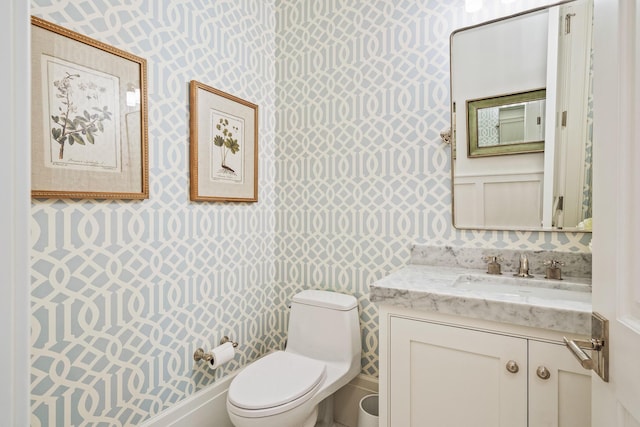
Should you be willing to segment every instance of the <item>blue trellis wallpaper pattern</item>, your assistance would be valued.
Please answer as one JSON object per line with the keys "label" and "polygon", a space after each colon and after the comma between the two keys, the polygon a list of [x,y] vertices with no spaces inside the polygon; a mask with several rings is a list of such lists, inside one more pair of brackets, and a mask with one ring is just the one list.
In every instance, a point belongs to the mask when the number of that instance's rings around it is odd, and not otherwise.
{"label": "blue trellis wallpaper pattern", "polygon": [[[260,0],[207,1],[203,0],[32,0],[32,14],[148,59],[150,199],[143,201],[74,201],[34,200],[32,207],[32,426],[134,426],[282,343],[282,321],[271,308],[275,281],[275,12],[273,3]],[[189,176],[188,84],[191,78],[259,104],[259,204],[192,203],[188,200]],[[213,346],[225,334],[241,343],[234,361],[214,373],[191,359],[196,346]]]}
{"label": "blue trellis wallpaper pattern", "polygon": [[499,115],[499,109],[479,109],[477,112],[478,118],[477,122],[478,132],[478,147],[496,145],[500,143],[498,131]]}
{"label": "blue trellis wallpaper pattern", "polygon": [[[523,0],[505,7],[495,0],[479,14],[464,14],[462,0],[374,0],[370,1],[246,0],[92,0],[32,0],[32,14],[147,58],[149,87],[150,199],[142,202],[34,200],[32,211],[32,425],[135,425],[283,343],[288,300],[296,290],[309,287],[331,289],[356,295],[360,301],[363,348],[363,373],[377,376],[377,308],[367,299],[368,284],[407,263],[412,243],[585,251],[590,235],[560,233],[461,231],[451,228],[449,149],[440,142],[439,132],[449,126],[448,37],[453,29],[537,5],[535,0]],[[189,203],[188,198],[188,80],[198,80],[260,105],[259,203],[255,204]],[[196,345],[212,345],[225,333],[242,343],[234,362],[213,373],[193,364],[191,356]]]}
{"label": "blue trellis wallpaper pattern", "polygon": [[376,377],[378,372],[378,332],[377,309],[367,298],[369,284],[406,264],[412,244],[574,251],[587,251],[590,234],[456,230],[451,226],[450,150],[440,139],[439,132],[449,127],[449,35],[455,29],[542,5],[538,0],[523,0],[504,5],[500,0],[485,0],[483,9],[476,13],[465,13],[463,0],[414,0],[328,1],[276,0],[277,22],[277,127],[276,131],[278,278],[278,289],[290,289],[286,295],[300,288],[327,288],[356,295],[360,303],[363,352],[362,372]]}

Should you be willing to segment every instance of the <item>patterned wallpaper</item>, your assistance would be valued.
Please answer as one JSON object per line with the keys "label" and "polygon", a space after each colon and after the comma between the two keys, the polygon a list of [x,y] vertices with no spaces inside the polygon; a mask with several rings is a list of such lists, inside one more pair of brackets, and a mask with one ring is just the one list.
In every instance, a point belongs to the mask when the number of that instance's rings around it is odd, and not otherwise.
{"label": "patterned wallpaper", "polygon": [[[496,0],[487,9],[469,16],[463,12],[463,0],[370,0],[366,1],[248,0],[133,0],[31,0],[33,14],[148,59],[149,100],[150,200],[137,202],[34,200],[32,212],[32,426],[85,425],[116,426],[135,425],[283,343],[286,329],[286,304],[296,290],[313,287],[351,293],[359,298],[363,333],[363,373],[377,376],[377,308],[367,299],[368,284],[407,263],[411,244],[584,251],[591,236],[561,233],[463,231],[452,229],[448,147],[440,143],[439,132],[449,126],[448,37],[453,29],[534,6],[535,0],[523,0],[504,7]],[[188,197],[188,82],[193,78],[260,105],[259,203],[255,204],[190,203]],[[213,344],[227,333],[242,344],[235,361],[212,373],[191,362],[194,347]]]}
{"label": "patterned wallpaper", "polygon": [[485,0],[483,11],[472,14],[464,13],[464,0],[400,0],[338,1],[276,0],[277,26],[277,123],[276,127],[278,279],[280,294],[284,296],[300,288],[328,288],[356,295],[360,302],[363,352],[362,369],[364,374],[378,376],[378,323],[376,306],[367,298],[369,284],[407,264],[412,244],[574,251],[586,251],[591,235],[558,233],[457,230],[451,226],[450,149],[440,141],[439,132],[449,127],[449,35],[455,29],[538,6],[541,1],[523,0],[504,5],[499,0]]}
{"label": "patterned wallpaper", "polygon": [[498,145],[500,143],[498,131],[499,115],[499,109],[493,108],[486,108],[477,110],[478,143],[478,147]]}
{"label": "patterned wallpaper", "polygon": [[[589,86],[587,104],[587,126],[585,150],[584,182],[583,189],[583,201],[581,211],[581,217],[584,219],[592,218],[593,214],[592,210],[593,174],[593,62],[593,56],[594,52],[592,47],[590,54],[590,65],[588,77],[589,79]],[[593,39],[591,44],[593,47]]]}
{"label": "patterned wallpaper", "polygon": [[[202,0],[32,0],[32,14],[140,56],[148,60],[150,199],[145,201],[72,201],[38,200],[32,204],[32,426],[134,426],[282,343],[282,323],[273,310],[275,267],[275,4],[259,0],[206,1]],[[197,80],[260,105],[259,132],[259,204],[191,203],[188,198],[189,176],[188,82]],[[241,343],[235,361],[214,372],[191,360],[196,346],[212,346],[225,334]]]}

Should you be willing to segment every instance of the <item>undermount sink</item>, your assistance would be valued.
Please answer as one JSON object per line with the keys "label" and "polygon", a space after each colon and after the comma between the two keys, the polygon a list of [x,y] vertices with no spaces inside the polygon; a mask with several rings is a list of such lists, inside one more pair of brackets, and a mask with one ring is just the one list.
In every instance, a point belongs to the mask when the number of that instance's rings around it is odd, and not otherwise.
{"label": "undermount sink", "polygon": [[463,290],[495,293],[503,295],[518,297],[531,297],[554,300],[591,301],[591,287],[589,283],[582,283],[578,281],[564,280],[551,280],[540,278],[526,278],[504,275],[460,274],[453,284],[453,288]]}

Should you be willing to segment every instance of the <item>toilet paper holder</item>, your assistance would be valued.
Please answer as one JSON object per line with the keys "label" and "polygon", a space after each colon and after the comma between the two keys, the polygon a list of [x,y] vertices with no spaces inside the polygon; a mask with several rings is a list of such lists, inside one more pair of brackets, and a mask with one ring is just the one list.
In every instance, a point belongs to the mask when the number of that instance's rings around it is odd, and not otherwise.
{"label": "toilet paper holder", "polygon": [[[193,356],[194,361],[204,360],[207,362],[211,361],[213,358],[212,352],[206,352],[201,347],[196,349]],[[238,347],[238,343],[230,340],[229,336],[224,336],[220,341],[220,345],[224,344],[231,341],[233,347],[236,348]]]}

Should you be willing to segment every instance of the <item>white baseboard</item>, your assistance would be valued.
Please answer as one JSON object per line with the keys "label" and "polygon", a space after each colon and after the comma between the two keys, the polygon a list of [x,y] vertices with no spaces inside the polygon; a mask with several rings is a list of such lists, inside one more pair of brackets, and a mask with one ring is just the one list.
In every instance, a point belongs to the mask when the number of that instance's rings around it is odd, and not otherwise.
{"label": "white baseboard", "polygon": [[[217,382],[213,385],[200,391],[142,423],[140,427],[182,427],[186,426],[193,427],[233,427],[226,410],[226,399],[229,386],[237,372]],[[378,378],[360,375],[336,392],[334,402],[334,413],[335,421],[347,427],[357,427],[358,406],[360,399],[366,395],[378,392]]]}
{"label": "white baseboard", "polygon": [[186,426],[193,427],[233,427],[226,410],[226,401],[227,393],[230,383],[237,373],[236,372],[215,383],[215,384],[200,391],[142,423],[140,427],[182,427]]}
{"label": "white baseboard", "polygon": [[357,427],[359,404],[360,400],[366,395],[371,394],[378,394],[378,379],[373,377],[360,374],[354,379],[335,393],[334,398],[334,420],[338,423],[347,427]]}

